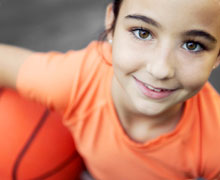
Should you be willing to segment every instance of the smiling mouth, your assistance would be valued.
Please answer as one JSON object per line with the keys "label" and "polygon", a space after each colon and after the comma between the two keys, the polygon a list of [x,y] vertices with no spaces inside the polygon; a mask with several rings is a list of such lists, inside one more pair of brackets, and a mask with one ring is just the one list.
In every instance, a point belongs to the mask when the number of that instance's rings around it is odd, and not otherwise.
{"label": "smiling mouth", "polygon": [[145,87],[153,91],[157,92],[170,91],[175,91],[173,90],[160,88],[155,88],[147,84],[142,82]]}
{"label": "smiling mouth", "polygon": [[136,83],[139,90],[146,96],[153,99],[160,99],[165,98],[169,96],[178,89],[176,89],[160,88],[152,86],[143,82],[139,80],[135,77],[134,78]]}

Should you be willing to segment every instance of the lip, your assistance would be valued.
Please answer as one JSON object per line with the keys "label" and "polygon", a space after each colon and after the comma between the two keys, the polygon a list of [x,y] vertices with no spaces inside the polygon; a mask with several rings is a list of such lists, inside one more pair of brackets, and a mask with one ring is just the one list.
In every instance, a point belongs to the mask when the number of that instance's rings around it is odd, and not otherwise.
{"label": "lip", "polygon": [[155,87],[151,85],[145,83],[139,80],[135,77],[134,78],[134,79],[139,90],[146,96],[152,99],[163,99],[173,94],[177,89],[173,89],[161,88]]}

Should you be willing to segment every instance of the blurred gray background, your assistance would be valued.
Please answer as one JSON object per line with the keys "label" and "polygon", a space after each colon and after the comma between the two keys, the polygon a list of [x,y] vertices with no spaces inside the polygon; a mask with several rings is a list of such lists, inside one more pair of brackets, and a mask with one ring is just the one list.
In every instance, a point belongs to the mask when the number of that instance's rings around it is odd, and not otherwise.
{"label": "blurred gray background", "polygon": [[[112,0],[0,0],[0,42],[21,46],[38,51],[43,51],[56,50],[65,52],[70,49],[79,49],[85,47],[91,40],[98,39],[99,35],[104,29],[105,6]],[[220,93],[220,67],[213,72],[210,81]]]}

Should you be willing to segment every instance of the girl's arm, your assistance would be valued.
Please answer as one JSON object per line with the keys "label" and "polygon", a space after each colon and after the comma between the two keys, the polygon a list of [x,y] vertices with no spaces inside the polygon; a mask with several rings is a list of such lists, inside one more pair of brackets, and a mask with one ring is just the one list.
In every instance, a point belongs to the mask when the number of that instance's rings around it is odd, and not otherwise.
{"label": "girl's arm", "polygon": [[34,53],[31,51],[26,49],[8,45],[0,44],[0,87],[6,87],[15,88],[16,86],[16,81],[18,72],[25,59],[32,53]]}

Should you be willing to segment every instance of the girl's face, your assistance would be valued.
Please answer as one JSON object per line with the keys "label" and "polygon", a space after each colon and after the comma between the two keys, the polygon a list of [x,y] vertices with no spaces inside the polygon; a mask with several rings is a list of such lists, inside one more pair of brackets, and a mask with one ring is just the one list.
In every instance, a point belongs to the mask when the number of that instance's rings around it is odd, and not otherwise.
{"label": "girl's face", "polygon": [[[146,115],[154,116],[170,110],[183,102],[197,93],[208,79],[213,68],[217,66],[220,60],[219,56],[220,40],[220,0],[128,0],[124,0],[121,7],[117,21],[113,37],[113,59],[115,91],[120,91],[126,97],[124,101],[135,110]],[[111,21],[110,15],[107,21]]]}

